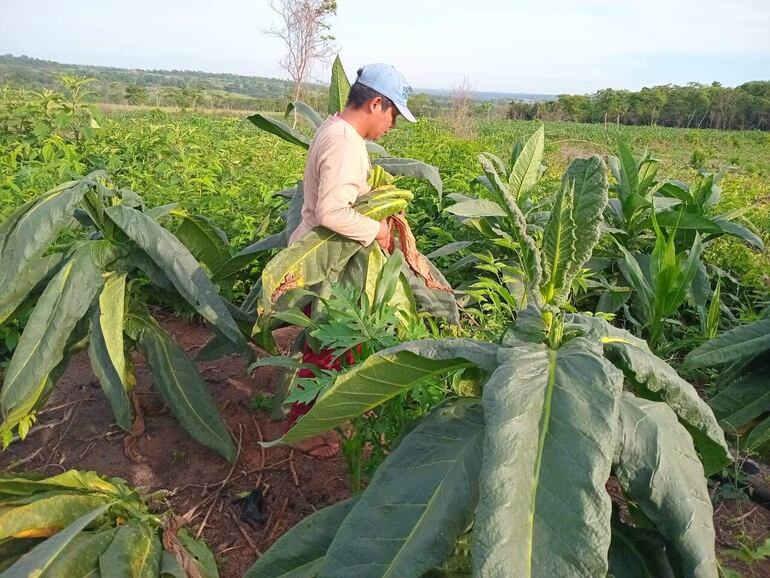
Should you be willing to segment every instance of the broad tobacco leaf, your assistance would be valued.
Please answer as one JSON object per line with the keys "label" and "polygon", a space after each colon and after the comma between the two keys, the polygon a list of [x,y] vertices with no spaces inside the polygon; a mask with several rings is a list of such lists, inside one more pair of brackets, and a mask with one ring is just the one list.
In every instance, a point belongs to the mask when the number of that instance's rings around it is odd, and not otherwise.
{"label": "broad tobacco leaf", "polygon": [[605,489],[612,462],[618,396],[622,388],[622,374],[603,357],[600,346],[593,340],[578,337],[556,351],[540,344],[523,343],[500,353],[500,366],[490,377],[483,390],[484,415],[487,426],[481,475],[480,500],[474,527],[474,569],[477,576],[564,577],[606,576],[607,571],[606,553],[610,544],[611,501]]}

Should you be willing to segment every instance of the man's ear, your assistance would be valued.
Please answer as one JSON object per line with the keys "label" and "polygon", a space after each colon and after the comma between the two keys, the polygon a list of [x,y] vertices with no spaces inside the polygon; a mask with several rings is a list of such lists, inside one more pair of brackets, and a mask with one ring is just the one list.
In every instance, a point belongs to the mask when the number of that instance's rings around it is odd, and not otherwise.
{"label": "man's ear", "polygon": [[377,106],[382,107],[382,97],[378,96],[376,96],[369,101],[369,105],[368,106],[369,112],[373,112],[376,110]]}

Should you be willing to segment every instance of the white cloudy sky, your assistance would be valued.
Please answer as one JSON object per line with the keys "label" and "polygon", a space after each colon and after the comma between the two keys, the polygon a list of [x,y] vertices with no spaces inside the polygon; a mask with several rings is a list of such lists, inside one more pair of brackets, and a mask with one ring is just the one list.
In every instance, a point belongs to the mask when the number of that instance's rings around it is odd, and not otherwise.
{"label": "white cloudy sky", "polygon": [[[446,0],[442,1],[392,0],[381,2],[338,0],[338,13],[331,23],[348,73],[366,62],[390,62],[403,71],[413,86],[424,88],[451,88],[467,77],[476,90],[543,93],[584,93],[607,87],[636,89],[655,84],[718,81],[730,87],[749,80],[770,80],[770,1],[766,0],[582,0]],[[74,63],[140,68],[171,68],[283,77],[277,63],[283,51],[279,41],[264,35],[261,31],[277,20],[265,0],[68,0],[0,0],[0,52]]]}

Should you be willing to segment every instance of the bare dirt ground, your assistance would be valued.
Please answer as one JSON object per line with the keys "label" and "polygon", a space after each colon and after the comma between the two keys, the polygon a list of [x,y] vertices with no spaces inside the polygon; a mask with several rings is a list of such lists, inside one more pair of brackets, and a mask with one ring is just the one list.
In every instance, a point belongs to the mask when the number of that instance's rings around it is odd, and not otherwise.
{"label": "bare dirt ground", "polygon": [[[94,470],[104,475],[121,477],[149,492],[166,490],[166,506],[179,515],[193,514],[188,528],[200,533],[215,554],[222,578],[240,578],[255,559],[288,529],[315,510],[350,496],[346,468],[342,458],[321,460],[282,448],[261,449],[257,441],[277,439],[282,432],[282,424],[270,421],[266,411],[254,410],[250,404],[256,395],[272,394],[280,377],[279,370],[261,367],[253,378],[246,375],[243,359],[229,358],[198,365],[235,440],[240,440],[240,452],[234,467],[189,437],[169,412],[159,395],[151,388],[152,378],[141,357],[135,357],[139,393],[145,421],[144,433],[133,442],[130,460],[123,446],[127,434],[115,426],[111,411],[84,353],[78,354],[73,360],[25,442],[15,442],[0,457],[0,471],[40,471],[50,475],[72,468]],[[719,553],[726,566],[739,570],[745,578],[770,577],[770,560],[747,564],[722,555],[723,551],[737,547],[739,540],[760,543],[770,535],[770,510],[752,502],[722,499],[715,505],[716,537]],[[212,335],[207,328],[172,317],[162,318],[162,324],[193,357]],[[259,488],[264,496],[264,520],[253,526],[242,518],[242,503],[237,501],[237,494]],[[278,341],[286,348],[294,337],[290,328],[280,335]]]}
{"label": "bare dirt ground", "polygon": [[[202,535],[216,556],[222,578],[241,577],[254,560],[291,526],[317,509],[337,502],[349,495],[346,468],[342,458],[322,460],[283,448],[261,449],[257,441],[277,439],[282,433],[282,424],[270,421],[267,412],[250,409],[250,402],[258,394],[272,393],[280,375],[274,368],[260,368],[254,377],[245,376],[245,362],[237,357],[198,365],[235,440],[241,440],[239,457],[234,467],[187,435],[164,405],[162,399],[150,386],[152,378],[141,357],[136,357],[137,387],[145,419],[145,430],[133,445],[132,456],[141,462],[137,463],[127,457],[123,441],[127,435],[115,425],[110,408],[91,370],[87,356],[84,351],[74,358],[39,418],[38,423],[25,441],[15,443],[0,456],[0,470],[39,471],[52,475],[71,468],[93,470],[105,475],[119,477],[150,492],[167,490],[167,505],[179,516],[196,509],[188,527]],[[212,336],[207,328],[168,317],[161,323],[192,356]],[[241,518],[242,508],[236,494],[257,488],[264,494],[265,520],[253,527]],[[287,343],[293,337],[290,333],[283,336]]]}

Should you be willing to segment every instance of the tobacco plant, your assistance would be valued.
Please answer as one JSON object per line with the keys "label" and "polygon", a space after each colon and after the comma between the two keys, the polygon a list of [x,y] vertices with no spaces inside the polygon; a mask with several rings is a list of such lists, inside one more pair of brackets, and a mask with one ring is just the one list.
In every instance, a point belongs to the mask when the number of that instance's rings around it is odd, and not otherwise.
{"label": "tobacco plant", "polygon": [[[635,292],[635,297],[644,330],[648,333],[650,347],[654,350],[658,347],[663,337],[664,324],[679,308],[689,294],[700,264],[701,244],[700,236],[696,234],[692,246],[687,254],[677,251],[675,243],[676,229],[667,235],[661,230],[654,215],[653,222],[656,235],[656,242],[651,255],[638,259],[623,246],[618,244],[624,258],[619,264],[620,270]],[[644,266],[640,265],[640,259]]]}
{"label": "tobacco plant", "polygon": [[[605,271],[604,288],[597,307],[599,311],[614,312],[624,306],[630,295],[627,285],[631,285],[642,302],[649,300],[635,280],[628,277],[624,264],[628,259],[628,254],[645,255],[653,244],[657,248],[662,230],[669,234],[678,255],[692,248],[724,235],[738,237],[760,251],[764,248],[763,240],[753,232],[749,223],[743,224],[738,221],[749,208],[714,216],[714,208],[721,196],[719,184],[723,174],[699,173],[689,185],[680,181],[658,179],[659,162],[646,152],[638,161],[626,143],[620,142],[617,156],[608,156],[609,163],[615,182],[610,188],[616,197],[610,199],[605,213],[606,225],[604,229],[616,243],[607,247],[603,257],[594,261],[598,269]],[[702,317],[711,288],[706,266],[698,256],[691,289],[692,298]],[[663,318],[656,314],[655,318],[662,324]]]}
{"label": "tobacco plant", "polygon": [[218,578],[218,573],[213,555],[204,542],[195,539],[184,529],[180,528],[171,512],[159,515],[152,512],[159,500],[157,495],[142,496],[120,479],[102,477],[93,472],[71,470],[46,478],[32,474],[5,474],[0,477],[0,570],[2,578],[27,578],[31,576],[44,576],[48,578],[72,578],[76,576],[133,576],[149,578],[172,576],[194,578]]}
{"label": "tobacco plant", "polygon": [[517,143],[513,148],[510,160],[507,164],[494,154],[487,152],[481,153],[478,157],[485,174],[473,180],[482,185],[491,198],[480,198],[454,193],[447,196],[456,202],[445,210],[456,216],[464,223],[494,242],[510,241],[510,237],[504,230],[509,226],[506,222],[510,217],[501,198],[500,186],[503,185],[524,214],[525,220],[531,231],[541,231],[549,216],[548,211],[540,210],[542,206],[533,202],[530,193],[544,172],[542,163],[544,148],[544,127],[542,126],[523,144]]}
{"label": "tobacco plant", "polygon": [[[130,431],[132,420],[131,393],[136,380],[129,352],[136,346],[146,355],[156,386],[174,415],[195,439],[232,461],[236,448],[194,364],[151,314],[147,304],[160,296],[192,308],[238,351],[248,353],[241,331],[201,265],[176,235],[159,223],[171,213],[183,220],[176,232],[204,259],[210,231],[204,220],[191,216],[171,205],[147,209],[140,196],[130,190],[110,188],[107,174],[97,171],[80,180],[65,183],[22,206],[0,225],[0,324],[8,323],[25,310],[33,307],[6,371],[0,396],[0,434],[5,445],[12,441],[14,428],[24,438],[38,410],[46,402],[73,353],[87,345],[91,364],[121,428]],[[66,232],[73,241],[63,250],[55,249],[55,240]]]}
{"label": "tobacco plant", "polygon": [[[480,371],[481,396],[446,400],[406,433],[361,495],[313,514],[281,538],[251,569],[247,576],[284,576],[294,571],[324,577],[445,574],[463,567],[478,576],[599,577],[614,575],[717,577],[713,515],[705,478],[729,462],[728,448],[712,412],[690,384],[650,351],[645,342],[595,316],[564,313],[572,281],[595,247],[607,198],[606,168],[600,157],[574,160],[565,173],[540,244],[527,233],[524,215],[493,167],[484,167],[512,224],[506,232],[519,245],[529,304],[497,343],[459,339],[412,341],[378,353],[339,377],[304,417],[276,443],[288,443],[317,434],[364,413],[426,379],[469,367]],[[631,518],[620,516],[605,487],[612,476],[619,485]]]}
{"label": "tobacco plant", "polygon": [[690,184],[679,181],[668,181],[660,187],[659,194],[675,202],[669,210],[662,212],[658,215],[658,223],[664,227],[676,228],[679,232],[678,236],[680,247],[690,245],[695,234],[700,233],[707,241],[726,235],[738,238],[759,250],[764,250],[764,242],[751,228],[750,223],[743,224],[739,221],[752,207],[745,207],[725,214],[715,214],[715,208],[721,198],[721,189],[719,185],[725,171],[715,174],[700,171]]}
{"label": "tobacco plant", "polygon": [[688,369],[722,367],[718,377],[718,390],[716,395],[710,399],[709,403],[726,432],[735,436],[740,440],[739,448],[746,451],[754,451],[770,440],[770,417],[766,416],[770,408],[770,309],[766,309],[761,319],[725,332],[691,352],[685,357],[684,368]]}

